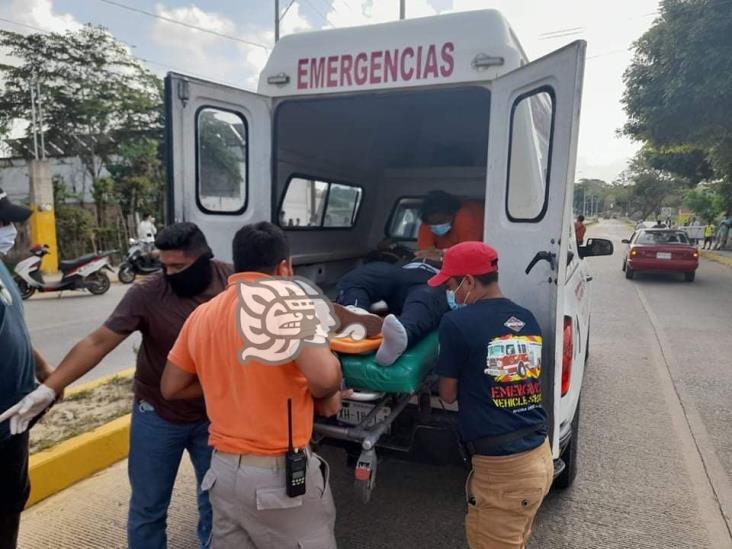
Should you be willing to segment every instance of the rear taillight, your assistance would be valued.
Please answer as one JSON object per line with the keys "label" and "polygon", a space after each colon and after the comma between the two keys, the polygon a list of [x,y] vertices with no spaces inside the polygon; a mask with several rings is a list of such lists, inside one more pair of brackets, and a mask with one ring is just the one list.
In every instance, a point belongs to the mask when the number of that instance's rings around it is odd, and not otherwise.
{"label": "rear taillight", "polygon": [[573,353],[573,325],[571,317],[564,316],[563,341],[563,354],[562,367],[561,390],[561,396],[565,396],[568,392],[570,387]]}
{"label": "rear taillight", "polygon": [[636,256],[638,254],[638,250],[636,248],[632,248],[630,251],[630,255],[632,256]]}

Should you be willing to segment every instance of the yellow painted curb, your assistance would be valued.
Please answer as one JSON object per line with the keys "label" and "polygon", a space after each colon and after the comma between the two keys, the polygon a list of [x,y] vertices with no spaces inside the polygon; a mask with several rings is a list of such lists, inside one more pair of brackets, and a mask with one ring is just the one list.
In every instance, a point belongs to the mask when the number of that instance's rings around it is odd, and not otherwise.
{"label": "yellow painted curb", "polygon": [[129,435],[131,414],[127,414],[93,430],[65,441],[49,449],[30,456],[30,465],[31,493],[26,508],[96,473],[125,458],[129,451]]}
{"label": "yellow painted curb", "polygon": [[77,386],[68,388],[63,392],[66,397],[72,396],[87,391],[92,390],[111,381],[116,378],[131,378],[134,374],[136,368],[132,367],[113,374],[108,375]]}
{"label": "yellow painted curb", "polygon": [[732,258],[724,256],[720,254],[715,253],[712,251],[704,250],[700,250],[702,257],[729,267],[732,267]]}

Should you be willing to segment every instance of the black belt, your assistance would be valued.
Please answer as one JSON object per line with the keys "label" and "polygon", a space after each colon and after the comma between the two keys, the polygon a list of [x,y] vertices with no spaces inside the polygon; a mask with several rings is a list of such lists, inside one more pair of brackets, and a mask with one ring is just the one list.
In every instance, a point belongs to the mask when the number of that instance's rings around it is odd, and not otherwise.
{"label": "black belt", "polygon": [[541,424],[528,427],[502,435],[491,437],[485,437],[464,443],[470,455],[490,455],[498,448],[507,443],[521,439],[532,434],[539,434],[539,431],[545,428],[545,424]]}

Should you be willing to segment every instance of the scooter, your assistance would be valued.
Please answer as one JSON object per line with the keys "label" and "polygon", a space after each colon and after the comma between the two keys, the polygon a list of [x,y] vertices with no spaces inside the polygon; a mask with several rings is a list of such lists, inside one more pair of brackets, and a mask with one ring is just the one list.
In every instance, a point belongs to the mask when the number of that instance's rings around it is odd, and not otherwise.
{"label": "scooter", "polygon": [[125,284],[133,283],[137,275],[148,275],[160,271],[162,267],[159,261],[152,251],[152,244],[131,238],[129,241],[130,246],[126,258],[120,266],[118,272],[118,277],[119,281]]}
{"label": "scooter", "polygon": [[109,276],[103,271],[106,269],[113,272],[109,262],[109,256],[115,253],[115,251],[102,252],[97,254],[88,254],[73,260],[59,262],[59,268],[63,276],[60,281],[52,282],[46,282],[41,275],[40,266],[42,258],[50,252],[47,245],[38,245],[31,248],[31,256],[17,263],[14,270],[14,280],[20,292],[22,299],[26,300],[36,292],[55,292],[67,290],[86,290],[95,295],[102,295],[109,290],[111,283]]}

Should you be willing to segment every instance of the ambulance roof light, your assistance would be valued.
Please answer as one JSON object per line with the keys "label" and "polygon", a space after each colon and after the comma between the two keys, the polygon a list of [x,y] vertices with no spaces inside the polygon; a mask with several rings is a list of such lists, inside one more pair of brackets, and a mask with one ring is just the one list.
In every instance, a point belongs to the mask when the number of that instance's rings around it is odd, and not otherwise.
{"label": "ambulance roof light", "polygon": [[506,60],[502,57],[498,56],[492,56],[482,53],[478,53],[474,58],[471,63],[472,66],[475,70],[488,68],[498,66],[502,66]]}
{"label": "ambulance roof light", "polygon": [[267,77],[267,83],[274,85],[287,85],[290,81],[290,77],[286,73],[283,72]]}

